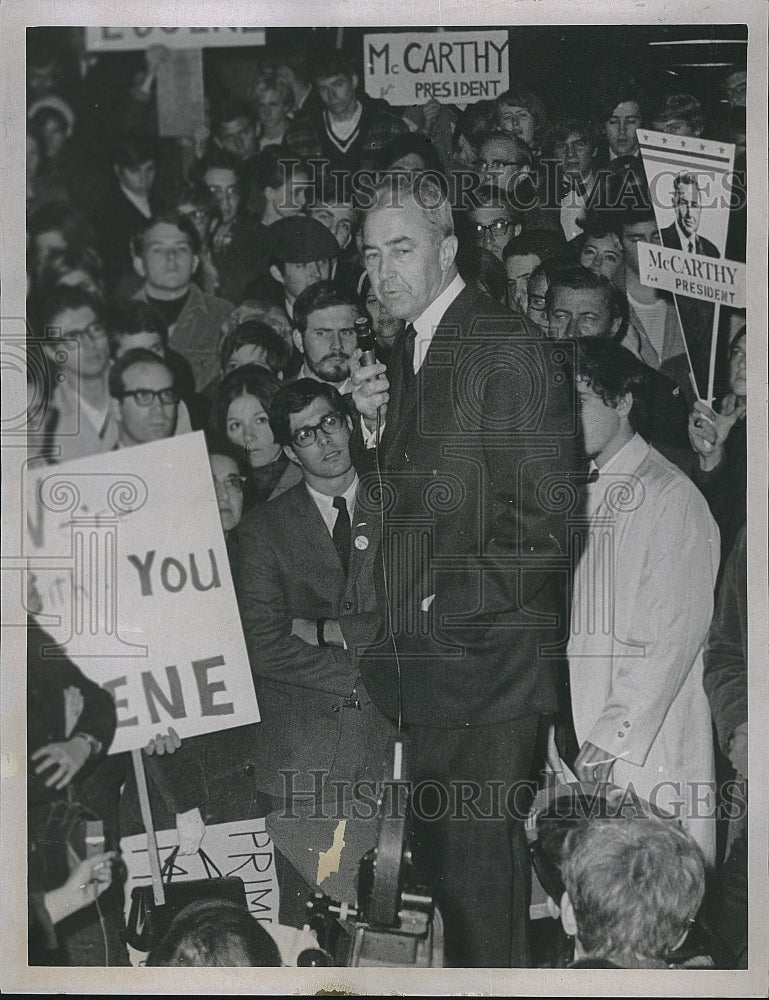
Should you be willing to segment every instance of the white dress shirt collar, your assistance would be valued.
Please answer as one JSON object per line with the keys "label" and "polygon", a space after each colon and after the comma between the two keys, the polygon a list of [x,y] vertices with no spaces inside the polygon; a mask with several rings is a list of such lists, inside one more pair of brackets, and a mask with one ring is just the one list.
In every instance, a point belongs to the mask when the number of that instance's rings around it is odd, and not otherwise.
{"label": "white dress shirt collar", "polygon": [[[332,534],[338,511],[333,505],[334,496],[330,496],[319,492],[305,481],[305,485],[311,497],[315,503],[323,519],[330,534]],[[359,480],[356,474],[350,486],[341,494],[345,499],[350,520],[352,525],[352,520],[357,489]]]}
{"label": "white dress shirt collar", "polygon": [[413,323],[416,333],[414,355],[414,372],[419,371],[436,329],[448,309],[453,302],[465,288],[465,282],[458,273],[449,284],[433,301]]}

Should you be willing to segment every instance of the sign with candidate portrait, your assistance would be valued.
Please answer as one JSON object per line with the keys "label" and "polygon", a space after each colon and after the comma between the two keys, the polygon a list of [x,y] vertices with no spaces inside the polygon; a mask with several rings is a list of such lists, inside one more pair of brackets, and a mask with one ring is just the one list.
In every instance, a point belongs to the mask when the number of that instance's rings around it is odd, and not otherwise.
{"label": "sign with candidate portrait", "polygon": [[203,434],[197,432],[36,470],[27,480],[27,553],[42,600],[41,624],[85,674],[113,694],[117,710],[117,729],[110,753],[142,748],[155,734],[173,727],[182,738],[249,724],[260,720]]}
{"label": "sign with candidate portrait", "polygon": [[462,105],[495,98],[509,87],[509,41],[507,31],[454,31],[366,34],[364,38],[365,91],[370,97],[386,99],[393,106],[409,106],[421,104],[434,99],[444,103]]}
{"label": "sign with candidate portrait", "polygon": [[700,398],[712,399],[720,310],[722,304],[738,309],[745,307],[745,264],[724,258],[731,209],[738,207],[743,192],[735,182],[734,165],[735,148],[733,144],[701,138],[639,129],[637,134],[659,235],[659,244],[639,244],[639,276],[642,283],[672,294],[685,344],[692,384]]}

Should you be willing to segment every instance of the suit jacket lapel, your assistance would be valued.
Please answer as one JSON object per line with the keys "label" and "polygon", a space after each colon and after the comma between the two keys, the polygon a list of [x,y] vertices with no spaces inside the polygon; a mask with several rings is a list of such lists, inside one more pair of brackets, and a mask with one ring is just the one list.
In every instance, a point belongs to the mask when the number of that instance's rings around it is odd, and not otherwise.
{"label": "suit jacket lapel", "polygon": [[337,567],[340,576],[344,576],[343,570],[337,551],[325,522],[317,506],[304,484],[297,492],[297,496],[300,506],[300,516],[298,520],[300,524],[301,539],[297,538],[297,551],[303,551],[309,553],[316,553],[319,560],[327,567]]}

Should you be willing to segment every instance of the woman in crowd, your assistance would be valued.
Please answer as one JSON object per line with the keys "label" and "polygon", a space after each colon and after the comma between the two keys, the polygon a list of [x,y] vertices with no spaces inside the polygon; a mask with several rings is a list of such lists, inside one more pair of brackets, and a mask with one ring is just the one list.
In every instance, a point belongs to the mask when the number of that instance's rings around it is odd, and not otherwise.
{"label": "woman in crowd", "polygon": [[47,261],[40,278],[40,286],[46,293],[49,289],[64,286],[81,288],[106,303],[107,291],[103,263],[97,251],[92,247],[87,246],[80,249],[63,250],[51,256]]}
{"label": "woman in crowd", "polygon": [[615,226],[596,217],[598,213],[587,216],[583,234],[575,239],[570,246],[576,251],[580,264],[595,273],[603,275],[619,288],[624,290],[625,280],[624,251],[621,238]]}
{"label": "woman in crowd", "polygon": [[69,250],[81,252],[87,247],[93,247],[96,243],[96,236],[90,224],[83,214],[65,202],[53,202],[42,205],[29,219],[27,231],[30,261],[33,283],[39,281],[43,271],[52,256],[60,252]]}
{"label": "woman in crowd", "polygon": [[702,400],[695,402],[689,418],[689,439],[697,458],[693,478],[707,500],[721,533],[721,566],[723,567],[739,532],[746,520],[747,452],[746,408],[747,404],[746,363],[746,327],[742,326],[731,341],[728,355],[729,391],[713,410]]}
{"label": "woman in crowd", "polygon": [[299,467],[290,461],[274,438],[266,413],[282,383],[271,372],[259,366],[247,364],[229,373],[218,388],[212,404],[210,430],[215,437],[224,437],[244,453],[247,479],[244,500],[245,510],[259,503],[264,503],[298,483],[302,477]]}

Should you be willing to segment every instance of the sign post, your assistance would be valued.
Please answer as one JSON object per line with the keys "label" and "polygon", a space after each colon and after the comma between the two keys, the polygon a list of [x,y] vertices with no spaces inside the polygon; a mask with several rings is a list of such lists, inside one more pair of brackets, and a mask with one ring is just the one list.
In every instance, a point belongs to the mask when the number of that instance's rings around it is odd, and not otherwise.
{"label": "sign post", "polygon": [[161,27],[101,27],[91,26],[86,28],[86,46],[88,51],[100,54],[119,51],[145,50],[154,46],[162,46],[167,50],[164,58],[158,61],[156,74],[158,123],[159,135],[165,137],[190,137],[204,121],[204,100],[202,54],[203,48],[253,46],[265,45],[265,30],[261,28]]}

